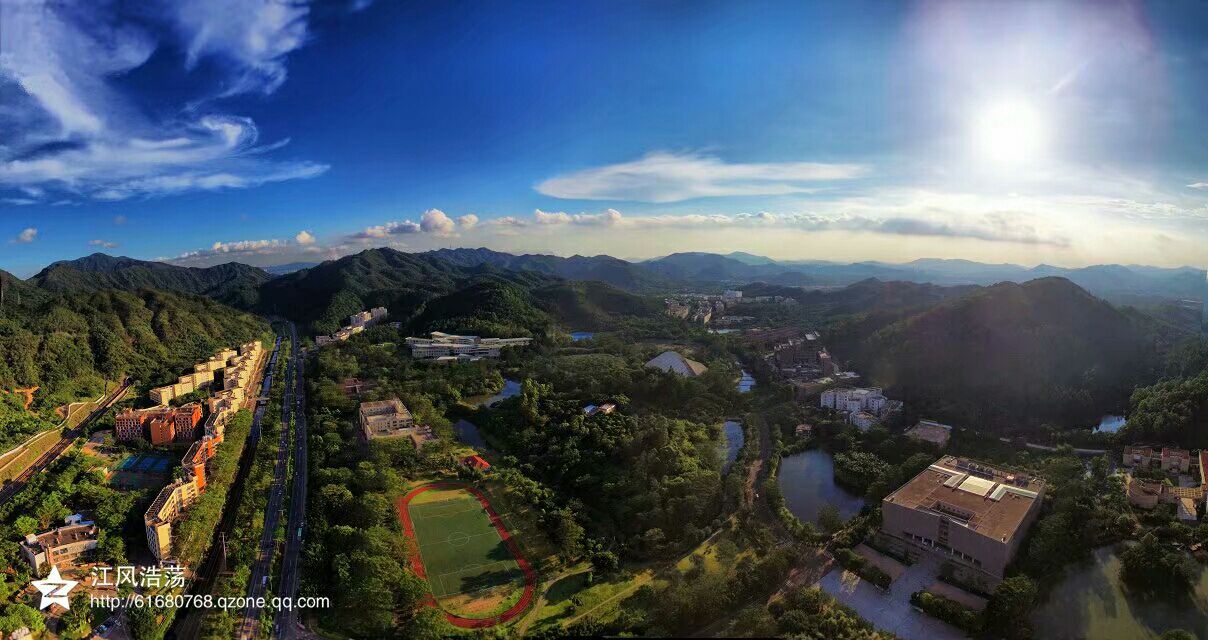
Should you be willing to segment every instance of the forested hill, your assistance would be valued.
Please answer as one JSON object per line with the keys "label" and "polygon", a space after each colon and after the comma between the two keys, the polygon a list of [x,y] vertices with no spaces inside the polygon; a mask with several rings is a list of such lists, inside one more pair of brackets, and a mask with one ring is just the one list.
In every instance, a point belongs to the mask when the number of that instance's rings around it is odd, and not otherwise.
{"label": "forested hill", "polygon": [[27,282],[47,292],[59,293],[78,292],[94,292],[112,289],[131,291],[142,289],[154,289],[203,295],[225,303],[245,308],[254,306],[258,298],[258,288],[272,276],[260,268],[234,262],[204,268],[186,267],[97,253],[80,259],[52,263]]}
{"label": "forested hill", "polygon": [[672,286],[671,282],[641,265],[605,255],[564,257],[544,254],[531,254],[515,255],[482,248],[459,248],[430,251],[423,255],[434,256],[451,263],[467,267],[485,264],[507,269],[533,271],[557,276],[567,280],[603,282],[628,291],[645,291],[655,289],[666,289]]}
{"label": "forested hill", "polygon": [[1004,283],[981,289],[902,319],[878,331],[859,345],[856,364],[874,383],[886,387],[888,395],[904,400],[914,413],[1004,432],[1022,431],[1048,423],[1089,425],[1106,410],[1124,407],[1133,388],[1153,381],[1158,374],[1163,351],[1177,336],[1165,335],[1155,321],[1133,310],[1116,308],[1062,278],[1043,278],[1020,284]]}
{"label": "forested hill", "polygon": [[0,316],[3,316],[4,309],[19,306],[27,307],[40,301],[46,297],[40,290],[5,271],[0,270],[0,293],[2,293],[2,304],[0,304]]}
{"label": "forested hill", "polygon": [[467,266],[440,259],[435,252],[412,254],[384,248],[369,250],[274,279],[261,287],[261,311],[289,316],[318,333],[334,332],[352,313],[375,306],[387,306],[393,320],[407,323],[412,331],[444,330],[496,335],[536,335],[556,324],[587,322],[593,327],[616,315],[656,315],[659,310],[644,299],[601,283],[569,283],[554,275],[531,271],[519,271],[483,263]]}
{"label": "forested hill", "polygon": [[222,346],[233,346],[253,338],[267,338],[272,334],[268,324],[256,316],[240,312],[203,297],[148,290],[133,292],[111,290],[88,295],[58,296],[29,309],[7,309],[0,317],[0,388],[39,386],[38,406],[45,408],[98,393],[104,379],[115,380],[122,374],[132,375],[144,383],[158,383],[174,378],[183,369]]}

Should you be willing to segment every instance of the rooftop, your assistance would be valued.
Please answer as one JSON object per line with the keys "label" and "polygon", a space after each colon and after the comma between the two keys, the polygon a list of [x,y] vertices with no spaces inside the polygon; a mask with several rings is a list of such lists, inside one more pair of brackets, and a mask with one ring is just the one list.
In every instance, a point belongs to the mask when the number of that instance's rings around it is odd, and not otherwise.
{"label": "rooftop", "polygon": [[1043,490],[1043,481],[1024,475],[1000,470],[965,459],[945,456],[924,470],[884,500],[888,503],[894,503],[912,509],[944,515],[952,521],[989,538],[1006,541],[1014,536]]}

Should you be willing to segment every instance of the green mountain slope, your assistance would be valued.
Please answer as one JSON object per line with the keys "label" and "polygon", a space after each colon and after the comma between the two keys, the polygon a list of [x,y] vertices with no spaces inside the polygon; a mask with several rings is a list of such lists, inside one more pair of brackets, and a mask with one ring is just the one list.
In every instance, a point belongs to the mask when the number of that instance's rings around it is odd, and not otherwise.
{"label": "green mountain slope", "polygon": [[258,288],[272,277],[268,273],[258,268],[234,262],[205,268],[183,267],[160,262],[146,261],[97,253],[83,258],[52,263],[27,282],[47,292],[58,293],[96,292],[111,289],[130,291],[142,289],[153,289],[203,295],[225,303],[245,308],[254,307],[258,298]]}
{"label": "green mountain slope", "polygon": [[263,312],[283,315],[298,321],[315,332],[324,333],[333,331],[346,322],[349,315],[370,307],[385,306],[390,310],[392,320],[410,322],[428,301],[485,281],[503,282],[526,288],[558,282],[558,278],[531,272],[514,272],[488,265],[466,267],[450,263],[431,255],[403,253],[389,248],[372,249],[274,279],[262,285],[260,308]]}
{"label": "green mountain slope", "polygon": [[904,400],[915,413],[1001,431],[1025,430],[1049,422],[1063,424],[1090,424],[1107,408],[1123,406],[1135,386],[1151,381],[1156,374],[1167,339],[1152,320],[1136,312],[1120,310],[1061,278],[1043,278],[1022,284],[1004,283],[978,290],[893,323],[860,344],[857,364],[874,383],[886,387],[889,395]]}
{"label": "green mountain slope", "polygon": [[511,270],[533,271],[556,276],[567,280],[598,281],[629,291],[639,291],[668,288],[671,283],[642,266],[606,255],[564,257],[542,254],[513,255],[482,248],[435,249],[427,254],[461,266],[476,266],[485,264]]}

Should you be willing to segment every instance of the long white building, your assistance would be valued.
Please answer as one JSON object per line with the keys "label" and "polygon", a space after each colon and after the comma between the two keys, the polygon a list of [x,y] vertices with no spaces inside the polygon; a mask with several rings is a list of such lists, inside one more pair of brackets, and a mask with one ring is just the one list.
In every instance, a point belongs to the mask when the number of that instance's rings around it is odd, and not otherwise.
{"label": "long white building", "polygon": [[850,413],[867,412],[879,416],[885,408],[888,400],[882,393],[881,388],[873,387],[871,388],[842,388],[828,389],[821,394],[821,407]]}
{"label": "long white building", "polygon": [[404,341],[411,350],[412,358],[430,360],[455,359],[473,360],[483,358],[499,358],[503,348],[528,346],[533,341],[530,337],[507,338],[486,338],[448,334],[441,332],[431,332],[429,338],[409,337]]}

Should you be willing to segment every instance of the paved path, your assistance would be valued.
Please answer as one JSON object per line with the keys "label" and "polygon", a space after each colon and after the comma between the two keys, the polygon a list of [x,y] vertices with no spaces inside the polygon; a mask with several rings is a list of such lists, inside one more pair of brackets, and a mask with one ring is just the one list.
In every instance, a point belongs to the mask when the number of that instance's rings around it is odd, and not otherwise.
{"label": "paved path", "polygon": [[852,573],[846,572],[838,566],[823,577],[819,584],[822,589],[842,603],[854,609],[859,615],[877,628],[891,633],[905,640],[959,640],[966,637],[960,630],[916,610],[909,600],[912,593],[923,590],[932,583],[939,570],[939,562],[930,558],[924,558],[918,563],[907,568],[903,574],[892,583],[888,591],[883,591]]}

